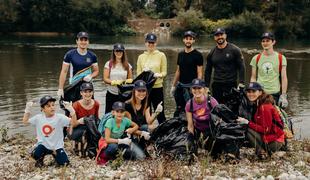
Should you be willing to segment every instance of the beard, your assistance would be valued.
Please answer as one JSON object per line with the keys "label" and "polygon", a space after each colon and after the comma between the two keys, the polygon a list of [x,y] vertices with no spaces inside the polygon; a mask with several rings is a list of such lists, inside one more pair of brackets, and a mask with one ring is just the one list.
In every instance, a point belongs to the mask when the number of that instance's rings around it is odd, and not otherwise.
{"label": "beard", "polygon": [[189,49],[192,47],[192,44],[188,43],[187,44],[186,42],[185,47]]}
{"label": "beard", "polygon": [[225,43],[225,39],[223,38],[221,38],[216,41],[218,45],[221,45]]}

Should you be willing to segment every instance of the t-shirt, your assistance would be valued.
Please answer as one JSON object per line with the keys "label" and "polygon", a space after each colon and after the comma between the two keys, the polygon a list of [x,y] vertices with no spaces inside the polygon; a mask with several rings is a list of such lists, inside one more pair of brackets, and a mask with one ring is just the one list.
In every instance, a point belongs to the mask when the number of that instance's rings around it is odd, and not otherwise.
{"label": "t-shirt", "polygon": [[193,79],[197,78],[197,66],[202,66],[203,64],[203,57],[201,53],[195,49],[194,50],[188,53],[184,51],[183,51],[178,54],[177,65],[179,65],[180,75],[179,81],[184,84],[191,83]]}
{"label": "t-shirt", "polygon": [[213,78],[213,82],[228,83],[232,83],[237,82],[237,76],[239,73],[239,80],[240,82],[244,82],[245,76],[245,67],[244,63],[243,56],[240,49],[236,46],[230,43],[228,43],[226,47],[222,49],[217,48],[216,46],[214,50],[211,50],[207,57],[207,63],[205,71],[205,79],[206,87],[209,87],[211,78],[212,71],[212,67],[214,69]]}
{"label": "t-shirt", "polygon": [[122,138],[123,135],[126,129],[128,129],[131,125],[131,120],[125,117],[123,118],[121,122],[120,127],[117,127],[116,120],[113,116],[112,118],[108,119],[105,125],[105,128],[109,128],[111,131],[111,136],[109,137],[116,139]]}
{"label": "t-shirt", "polygon": [[96,54],[89,50],[88,49],[85,55],[81,55],[78,51],[77,49],[73,49],[71,50],[70,50],[65,54],[63,63],[71,65],[70,66],[70,78],[72,78],[75,74],[84,69],[92,66],[93,65],[97,65],[97,58]]}
{"label": "t-shirt", "polygon": [[56,150],[64,147],[64,143],[63,138],[64,140],[63,129],[64,127],[68,127],[70,123],[70,119],[64,115],[62,114],[57,114],[57,112],[54,116],[50,117],[46,117],[44,113],[42,113],[36,115],[29,119],[29,122],[34,125],[35,125],[36,129],[37,140],[38,140],[37,144],[41,144],[45,146],[47,149],[52,150]]}
{"label": "t-shirt", "polygon": [[[124,69],[123,65],[119,63],[114,66],[110,67],[110,60],[106,62],[104,68],[106,68],[110,70],[109,79],[112,80],[126,80],[128,76],[128,71]],[[119,95],[118,88],[115,86],[108,85],[107,90],[111,93],[115,95]],[[132,67],[129,63],[129,69],[132,69]]]}
{"label": "t-shirt", "polygon": [[134,122],[139,126],[146,124],[147,124],[147,122],[145,116],[144,114],[143,116],[143,110],[142,106],[139,110],[135,111],[137,112],[135,113],[133,108],[131,104],[132,103],[125,103],[125,110],[129,112],[131,115],[132,121]]}
{"label": "t-shirt", "polygon": [[[258,72],[257,73],[257,82],[263,85],[265,93],[272,94],[280,92],[280,83],[279,74],[280,76],[279,67],[279,62],[278,53],[276,52],[271,55],[267,56],[263,54],[262,54],[258,63],[256,67],[256,61],[257,55],[254,56],[251,61],[250,65],[255,68],[257,67]],[[282,55],[282,66],[287,66],[287,62],[286,57]]]}
{"label": "t-shirt", "polygon": [[79,119],[83,117],[88,117],[86,116],[94,115],[98,118],[99,118],[98,114],[99,108],[100,105],[98,101],[94,100],[95,101],[94,106],[90,109],[88,110],[84,108],[83,107],[80,103],[81,102],[77,101],[73,103],[73,107],[76,113],[77,119]]}
{"label": "t-shirt", "polygon": [[[200,131],[204,131],[208,129],[209,125],[209,122],[211,118],[210,114],[211,112],[211,108],[217,105],[219,103],[212,97],[210,98],[211,106],[210,108],[207,102],[207,98],[205,97],[203,101],[199,104],[195,102],[196,101],[192,99],[193,105],[193,112],[191,112],[192,114],[194,125],[194,127],[200,130]],[[186,103],[185,110],[186,112],[190,112],[190,108],[191,100],[190,100]]]}

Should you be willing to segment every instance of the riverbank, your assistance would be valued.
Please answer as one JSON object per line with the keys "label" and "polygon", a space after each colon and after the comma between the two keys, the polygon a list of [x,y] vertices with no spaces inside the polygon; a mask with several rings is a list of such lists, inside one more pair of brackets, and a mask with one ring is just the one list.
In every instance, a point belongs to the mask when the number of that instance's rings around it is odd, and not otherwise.
{"label": "riverbank", "polygon": [[45,166],[37,169],[34,165],[35,161],[28,155],[35,143],[35,139],[28,139],[21,135],[17,134],[10,138],[3,138],[0,147],[0,172],[2,179],[150,179],[157,178],[161,179],[165,178],[172,179],[229,179],[233,178],[250,179],[278,179],[282,180],[287,179],[310,179],[310,143],[308,140],[298,141],[293,140],[289,145],[289,151],[283,151],[275,153],[270,159],[263,161],[258,160],[254,154],[254,149],[248,148],[241,148],[241,160],[226,161],[228,159],[222,158],[216,161],[212,160],[206,156],[206,152],[200,151],[194,162],[189,165],[188,162],[173,160],[167,157],[156,157],[154,151],[150,150],[151,154],[150,158],[143,161],[125,161],[118,159],[106,166],[100,166],[96,165],[94,160],[77,157],[72,154],[71,142],[65,141],[65,147],[70,159],[71,164],[67,167],[56,167],[52,157],[48,155],[45,161]]}

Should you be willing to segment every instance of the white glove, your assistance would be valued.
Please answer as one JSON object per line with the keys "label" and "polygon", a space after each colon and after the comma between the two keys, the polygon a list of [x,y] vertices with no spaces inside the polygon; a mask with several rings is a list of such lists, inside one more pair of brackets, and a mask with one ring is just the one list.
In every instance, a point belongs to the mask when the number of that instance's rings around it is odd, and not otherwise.
{"label": "white glove", "polygon": [[34,103],[32,102],[27,102],[26,104],[25,113],[31,113],[32,108]]}
{"label": "white glove", "polygon": [[161,113],[163,111],[162,100],[157,106],[155,112],[157,114]]}
{"label": "white glove", "polygon": [[57,95],[59,98],[64,97],[64,90],[62,89],[58,89],[57,94]]}
{"label": "white glove", "polygon": [[163,77],[161,73],[155,73],[154,76],[156,78],[162,78]]}
{"label": "white glove", "polygon": [[249,122],[250,121],[246,119],[241,117],[238,117],[238,119],[236,121],[241,124],[248,124]]}
{"label": "white glove", "polygon": [[238,86],[238,90],[244,89],[245,87],[245,85],[243,83],[239,83]]}
{"label": "white glove", "polygon": [[63,101],[65,102],[63,102],[65,109],[67,109],[69,111],[71,116],[73,116],[75,113],[75,111],[72,105],[72,102]]}
{"label": "white glove", "polygon": [[78,120],[79,124],[84,124],[84,117],[83,117],[79,119]]}
{"label": "white glove", "polygon": [[288,105],[287,94],[281,94],[279,100],[279,102],[278,103],[281,108],[286,108]]}
{"label": "white glove", "polygon": [[176,87],[174,86],[172,86],[170,90],[170,94],[173,98],[176,90]]}
{"label": "white glove", "polygon": [[141,136],[144,137],[145,140],[149,140],[150,138],[150,133],[146,131],[141,131]]}
{"label": "white glove", "polygon": [[130,145],[132,141],[131,139],[127,137],[128,138],[118,139],[118,144],[121,144]]}
{"label": "white glove", "polygon": [[149,67],[145,67],[144,66],[143,71],[149,71],[151,69]]}
{"label": "white glove", "polygon": [[92,78],[91,74],[87,75],[83,78],[84,81],[89,82],[93,79]]}

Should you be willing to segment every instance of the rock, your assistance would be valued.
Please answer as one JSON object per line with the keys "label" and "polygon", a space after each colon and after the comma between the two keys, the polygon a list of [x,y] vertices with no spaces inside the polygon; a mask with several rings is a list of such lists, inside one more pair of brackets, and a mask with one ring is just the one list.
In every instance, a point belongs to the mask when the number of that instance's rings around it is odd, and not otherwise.
{"label": "rock", "polygon": [[44,178],[43,176],[39,175],[35,175],[35,176],[31,178],[34,180],[40,180]]}
{"label": "rock", "polygon": [[279,175],[278,178],[280,180],[289,180],[289,175],[287,173],[283,173]]}
{"label": "rock", "polygon": [[305,166],[305,162],[301,161],[299,161],[293,166],[297,167],[301,167]]}
{"label": "rock", "polygon": [[268,175],[266,178],[266,180],[274,180],[274,177],[272,175]]}
{"label": "rock", "polygon": [[272,157],[273,157],[277,159],[284,157],[286,154],[286,152],[284,151],[278,151],[274,153],[273,152]]}

